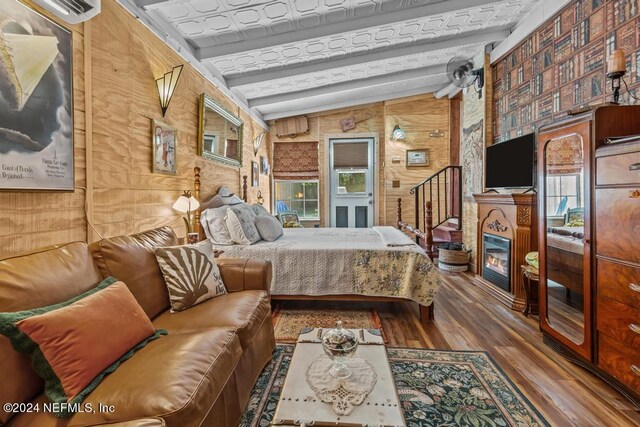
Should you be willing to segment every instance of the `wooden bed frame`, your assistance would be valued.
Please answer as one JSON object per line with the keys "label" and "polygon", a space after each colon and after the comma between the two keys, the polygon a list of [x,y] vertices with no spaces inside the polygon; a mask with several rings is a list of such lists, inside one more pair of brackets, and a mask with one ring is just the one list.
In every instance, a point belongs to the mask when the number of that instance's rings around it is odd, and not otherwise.
{"label": "wooden bed frame", "polygon": [[[412,302],[412,301],[402,298],[345,294],[315,296],[305,295],[271,295],[271,300],[291,300],[335,301],[356,302]],[[424,233],[402,222],[401,213],[402,215],[401,198],[397,199],[398,218],[397,225],[400,230],[406,230],[425,242],[425,250],[432,260],[432,250],[433,244],[432,237],[428,237],[431,233]],[[434,319],[434,302],[429,306],[418,305],[421,324],[425,327]],[[200,172],[202,170],[198,167],[194,167],[194,197],[202,204]],[[205,237],[200,223],[201,209],[200,206],[194,213],[194,221],[201,240],[205,239]],[[427,228],[430,232],[430,224],[432,224],[432,213],[431,202],[426,202],[424,211]],[[247,203],[248,175],[242,176],[242,199]]]}

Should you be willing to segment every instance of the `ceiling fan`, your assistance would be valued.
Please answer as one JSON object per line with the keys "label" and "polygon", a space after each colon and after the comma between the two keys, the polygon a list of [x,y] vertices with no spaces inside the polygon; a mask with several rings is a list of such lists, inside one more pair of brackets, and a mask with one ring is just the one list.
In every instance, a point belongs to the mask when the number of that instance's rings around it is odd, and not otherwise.
{"label": "ceiling fan", "polygon": [[482,89],[484,86],[484,69],[482,68],[474,69],[473,59],[461,57],[454,57],[447,63],[447,75],[450,83],[457,87],[462,88],[465,94],[466,94],[468,87],[475,87],[480,99],[482,98]]}

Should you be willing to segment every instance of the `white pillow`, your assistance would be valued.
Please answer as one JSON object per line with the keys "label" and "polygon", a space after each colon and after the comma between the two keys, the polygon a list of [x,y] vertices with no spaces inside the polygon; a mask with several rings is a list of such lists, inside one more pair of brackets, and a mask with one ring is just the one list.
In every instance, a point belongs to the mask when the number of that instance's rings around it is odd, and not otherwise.
{"label": "white pillow", "polygon": [[279,220],[274,217],[270,215],[260,215],[256,217],[255,222],[256,227],[261,237],[266,241],[272,242],[276,240],[283,235],[283,228]]}
{"label": "white pillow", "polygon": [[249,208],[236,207],[232,207],[227,210],[225,221],[228,230],[234,242],[238,244],[246,245],[250,245],[255,243],[261,239],[260,235],[255,225],[256,214]]}
{"label": "white pillow", "polygon": [[201,223],[208,238],[216,244],[223,245],[232,245],[235,243],[227,227],[225,218],[227,211],[230,208],[227,206],[213,209],[208,209],[202,212],[201,217]]}

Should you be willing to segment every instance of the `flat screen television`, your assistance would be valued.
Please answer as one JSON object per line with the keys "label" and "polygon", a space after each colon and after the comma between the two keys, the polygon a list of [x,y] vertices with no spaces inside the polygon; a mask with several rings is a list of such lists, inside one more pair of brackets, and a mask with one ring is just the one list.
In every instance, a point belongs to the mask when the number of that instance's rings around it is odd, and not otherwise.
{"label": "flat screen television", "polygon": [[530,188],[535,186],[535,151],[536,141],[535,134],[529,134],[492,145],[486,148],[485,165],[485,186],[488,189],[505,188]]}

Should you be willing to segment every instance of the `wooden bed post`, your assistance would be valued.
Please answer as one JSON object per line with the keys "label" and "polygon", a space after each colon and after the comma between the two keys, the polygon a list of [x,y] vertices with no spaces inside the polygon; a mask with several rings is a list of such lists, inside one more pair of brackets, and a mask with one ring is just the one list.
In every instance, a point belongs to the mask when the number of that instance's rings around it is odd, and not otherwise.
{"label": "wooden bed post", "polygon": [[425,246],[425,250],[428,256],[433,260],[434,251],[433,248],[433,237],[432,202],[426,200],[424,209],[425,221],[425,237],[424,242]]}
{"label": "wooden bed post", "polygon": [[[201,169],[198,167],[194,167],[194,198],[201,204],[201,198],[200,192],[201,186],[200,175]],[[204,240],[203,232],[200,221],[201,213],[201,205],[194,211],[194,222],[195,230],[197,230],[199,237],[199,241]]]}
{"label": "wooden bed post", "polygon": [[397,220],[396,224],[398,228],[398,229],[402,229],[402,227],[400,224],[402,221],[402,200],[401,198],[397,198]]}
{"label": "wooden bed post", "polygon": [[244,202],[247,202],[248,198],[247,197],[247,191],[248,187],[247,183],[248,177],[247,175],[243,175],[242,180],[243,178],[242,193],[242,200],[243,198]]}

